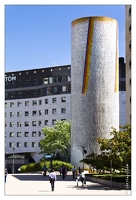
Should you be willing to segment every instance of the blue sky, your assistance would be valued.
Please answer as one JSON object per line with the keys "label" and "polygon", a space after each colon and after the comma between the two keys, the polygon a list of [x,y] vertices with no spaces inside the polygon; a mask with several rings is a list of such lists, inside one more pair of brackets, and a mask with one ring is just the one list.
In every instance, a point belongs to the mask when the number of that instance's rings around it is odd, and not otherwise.
{"label": "blue sky", "polygon": [[119,25],[119,57],[125,57],[125,5],[43,5],[24,5],[15,5],[17,4],[9,5],[11,4],[5,6],[5,72],[24,70],[31,69],[49,67],[56,65],[64,65],[71,64],[71,22],[78,18],[89,16],[105,16],[113,18],[117,20]]}

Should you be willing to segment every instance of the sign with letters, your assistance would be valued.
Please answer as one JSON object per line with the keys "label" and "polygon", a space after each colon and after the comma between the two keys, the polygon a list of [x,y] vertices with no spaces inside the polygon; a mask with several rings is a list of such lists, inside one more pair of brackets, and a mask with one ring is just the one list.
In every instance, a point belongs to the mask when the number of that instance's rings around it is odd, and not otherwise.
{"label": "sign with letters", "polygon": [[9,77],[5,77],[5,81],[15,81],[16,80],[16,76],[7,76]]}

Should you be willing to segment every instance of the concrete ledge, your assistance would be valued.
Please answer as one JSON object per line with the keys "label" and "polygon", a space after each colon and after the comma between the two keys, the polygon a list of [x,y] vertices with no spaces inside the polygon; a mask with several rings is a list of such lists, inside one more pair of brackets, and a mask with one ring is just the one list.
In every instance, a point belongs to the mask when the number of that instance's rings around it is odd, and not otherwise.
{"label": "concrete ledge", "polygon": [[[97,178],[86,176],[86,181],[89,181],[102,184],[106,185],[111,186],[111,181],[107,180],[105,180]],[[120,188],[118,189],[123,189],[130,190],[131,188],[131,186],[129,185],[126,184],[128,183],[123,183],[113,182],[112,180],[112,186],[115,187]]]}

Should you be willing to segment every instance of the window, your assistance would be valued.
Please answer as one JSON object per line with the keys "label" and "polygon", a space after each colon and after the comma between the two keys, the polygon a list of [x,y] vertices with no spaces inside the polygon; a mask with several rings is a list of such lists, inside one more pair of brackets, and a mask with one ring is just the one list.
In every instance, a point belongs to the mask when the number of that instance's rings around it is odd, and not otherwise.
{"label": "window", "polygon": [[17,112],[17,117],[21,117],[21,111],[19,112]]}
{"label": "window", "polygon": [[57,98],[52,98],[52,103],[56,103],[57,102]]}
{"label": "window", "polygon": [[35,100],[33,100],[32,103],[33,106],[36,106],[37,105],[37,101]]}
{"label": "window", "polygon": [[131,70],[131,60],[129,60],[129,67]]}
{"label": "window", "polygon": [[30,91],[26,91],[25,94],[26,97],[29,97],[30,93]]}
{"label": "window", "polygon": [[66,97],[61,97],[61,102],[66,102]]}
{"label": "window", "polygon": [[21,146],[21,142],[17,142],[17,147],[20,148]]}
{"label": "window", "polygon": [[21,127],[21,122],[17,122],[17,127]]}
{"label": "window", "polygon": [[48,84],[48,78],[43,78],[43,84]]}
{"label": "window", "polygon": [[17,137],[21,137],[21,132],[17,132]]}
{"label": "window", "polygon": [[65,92],[67,88],[65,87],[67,86],[62,86],[62,91]]}
{"label": "window", "polygon": [[14,132],[10,132],[10,137],[14,137]]}
{"label": "window", "polygon": [[39,100],[39,105],[42,105],[42,100]]}
{"label": "window", "polygon": [[28,137],[29,136],[29,132],[24,132],[24,137]]}
{"label": "window", "polygon": [[67,82],[71,81],[71,77],[69,76],[67,76],[66,79]]}
{"label": "window", "polygon": [[45,99],[45,104],[48,104],[48,99]]}
{"label": "window", "polygon": [[13,148],[14,147],[14,143],[12,142],[10,142],[9,145],[10,148]]}
{"label": "window", "polygon": [[37,85],[37,79],[35,79],[34,78],[33,83],[34,86]]}
{"label": "window", "polygon": [[15,92],[11,92],[10,94],[10,98],[14,98],[15,96]]}
{"label": "window", "polygon": [[14,122],[10,122],[10,127],[14,127]]}
{"label": "window", "polygon": [[52,109],[52,114],[56,114],[56,109]]}
{"label": "window", "polygon": [[52,125],[55,125],[56,121],[56,119],[53,119],[52,121]]}
{"label": "window", "polygon": [[5,103],[5,108],[7,108],[7,103]]}
{"label": "window", "polygon": [[41,135],[41,131],[37,132],[39,133],[39,138]]}
{"label": "window", "polygon": [[5,112],[5,119],[7,116],[7,112]]}
{"label": "window", "polygon": [[10,107],[14,107],[14,102],[10,102]]}
{"label": "window", "polygon": [[52,88],[48,87],[47,89],[46,87],[46,95],[51,95],[52,93]]}
{"label": "window", "polygon": [[15,88],[15,82],[12,81],[11,84],[11,88]]}
{"label": "window", "polygon": [[66,121],[66,119],[61,119],[61,121]]}
{"label": "window", "polygon": [[32,147],[36,147],[36,142],[32,142]]}
{"label": "window", "polygon": [[131,24],[129,27],[129,31],[131,34]]}
{"label": "window", "polygon": [[29,106],[29,101],[25,101],[25,106]]}
{"label": "window", "polygon": [[48,109],[45,109],[45,115],[48,115]]}
{"label": "window", "polygon": [[26,86],[30,86],[30,80],[26,80]]}
{"label": "window", "polygon": [[48,120],[45,120],[45,125],[48,125]]}
{"label": "window", "polygon": [[129,47],[129,51],[131,51],[131,42],[130,40]]}
{"label": "window", "polygon": [[32,126],[36,126],[36,121],[32,121]]}
{"label": "window", "polygon": [[25,116],[29,116],[29,111],[25,111]]}
{"label": "window", "polygon": [[7,127],[7,123],[5,121],[5,127]]}
{"label": "window", "polygon": [[10,112],[10,117],[14,117],[14,112]]}
{"label": "window", "polygon": [[39,126],[43,125],[42,124],[41,120],[40,122],[39,120]]}
{"label": "window", "polygon": [[131,6],[129,9],[129,18],[131,15]]}
{"label": "window", "polygon": [[36,132],[34,132],[36,131],[32,132],[32,137],[36,137]]}
{"label": "window", "polygon": [[42,110],[39,110],[39,115],[42,115]]}
{"label": "window", "polygon": [[37,90],[33,90],[33,96],[36,96],[37,94]]}
{"label": "window", "polygon": [[25,121],[25,127],[29,126],[29,122],[27,121]]}
{"label": "window", "polygon": [[32,116],[36,116],[37,112],[38,111],[32,111]]}
{"label": "window", "polygon": [[61,113],[66,113],[66,108],[61,108]]}
{"label": "window", "polygon": [[18,97],[22,97],[22,93],[23,95],[22,91],[19,91],[18,93]]}
{"label": "window", "polygon": [[18,87],[22,87],[22,80],[19,80],[18,83]]}
{"label": "window", "polygon": [[130,87],[131,85],[131,77],[129,81]]}
{"label": "window", "polygon": [[22,103],[23,102],[17,102],[17,106],[20,107],[21,107]]}
{"label": "window", "polygon": [[28,142],[24,142],[24,147],[29,147],[29,143]]}
{"label": "window", "polygon": [[58,89],[56,86],[54,87],[53,88],[53,93],[56,93]]}

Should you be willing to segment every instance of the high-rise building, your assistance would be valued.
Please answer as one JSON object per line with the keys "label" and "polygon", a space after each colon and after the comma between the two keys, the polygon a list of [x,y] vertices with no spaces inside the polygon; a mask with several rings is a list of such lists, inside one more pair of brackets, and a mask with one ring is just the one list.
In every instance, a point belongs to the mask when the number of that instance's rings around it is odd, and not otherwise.
{"label": "high-rise building", "polygon": [[12,169],[12,159],[13,153],[15,156],[15,172],[19,166],[33,161],[38,162],[43,155],[39,154],[40,149],[39,146],[39,141],[43,138],[43,134],[41,132],[42,128],[46,126],[54,126],[57,119],[59,121],[64,120],[69,121],[71,118],[71,72],[70,65],[61,66],[48,68],[41,68],[37,69],[12,72],[5,73],[5,133],[5,152],[7,155],[7,160],[6,158],[9,173]]}
{"label": "high-rise building", "polygon": [[126,120],[127,124],[131,124],[131,5],[126,5],[125,8],[125,23],[126,27],[125,25],[126,33]]}

